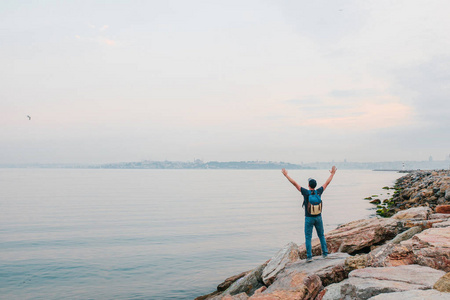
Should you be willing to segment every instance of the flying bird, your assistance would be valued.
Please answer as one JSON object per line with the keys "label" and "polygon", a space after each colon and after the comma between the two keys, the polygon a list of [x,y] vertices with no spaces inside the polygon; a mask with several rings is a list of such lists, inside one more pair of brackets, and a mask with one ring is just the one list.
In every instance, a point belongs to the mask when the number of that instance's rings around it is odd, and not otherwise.
{"label": "flying bird", "polygon": [[30,121],[31,120],[31,116],[27,115],[27,117]]}

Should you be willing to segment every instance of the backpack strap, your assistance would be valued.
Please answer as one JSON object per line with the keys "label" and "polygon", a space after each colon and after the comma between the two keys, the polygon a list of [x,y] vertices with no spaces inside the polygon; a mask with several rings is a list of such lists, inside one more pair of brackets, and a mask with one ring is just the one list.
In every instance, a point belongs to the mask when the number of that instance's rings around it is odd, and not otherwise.
{"label": "backpack strap", "polygon": [[[312,193],[311,190],[307,190],[309,194],[308,196],[308,200],[309,200],[309,196],[313,194]],[[306,203],[306,199],[304,199],[302,206],[303,207],[305,207]]]}

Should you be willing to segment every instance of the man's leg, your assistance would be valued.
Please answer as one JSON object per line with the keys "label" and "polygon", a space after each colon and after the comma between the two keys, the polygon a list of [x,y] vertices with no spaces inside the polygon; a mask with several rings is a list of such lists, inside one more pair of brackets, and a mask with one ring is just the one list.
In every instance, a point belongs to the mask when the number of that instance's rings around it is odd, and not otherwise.
{"label": "man's leg", "polygon": [[314,225],[314,218],[305,216],[305,229],[304,227],[305,235],[305,242],[307,253],[307,259],[311,259],[312,257],[312,247],[311,245],[312,233]]}
{"label": "man's leg", "polygon": [[324,233],[322,217],[320,215],[319,217],[315,217],[317,218],[315,224],[316,231],[319,238],[321,244],[322,254],[325,258],[328,254],[328,251],[325,236],[324,238]]}

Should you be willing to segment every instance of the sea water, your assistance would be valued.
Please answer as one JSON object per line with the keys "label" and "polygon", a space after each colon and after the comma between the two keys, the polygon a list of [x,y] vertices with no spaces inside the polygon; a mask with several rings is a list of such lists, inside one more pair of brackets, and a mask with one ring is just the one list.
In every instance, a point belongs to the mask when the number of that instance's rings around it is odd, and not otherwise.
{"label": "sea water", "polygon": [[[279,170],[123,170],[101,169],[0,169],[0,299],[190,299],[211,292],[226,278],[256,267],[271,257],[282,247],[292,241],[300,245],[304,242],[303,225],[302,195],[286,180]],[[382,200],[390,197],[391,191],[383,190],[382,186],[391,186],[401,174],[393,172],[377,172],[365,170],[338,170],[332,182],[322,196],[325,232],[331,230],[340,224],[374,215],[374,206],[362,198],[375,194]],[[320,186],[329,176],[328,170],[293,170],[289,173],[301,186],[306,186],[308,177],[316,178]]]}

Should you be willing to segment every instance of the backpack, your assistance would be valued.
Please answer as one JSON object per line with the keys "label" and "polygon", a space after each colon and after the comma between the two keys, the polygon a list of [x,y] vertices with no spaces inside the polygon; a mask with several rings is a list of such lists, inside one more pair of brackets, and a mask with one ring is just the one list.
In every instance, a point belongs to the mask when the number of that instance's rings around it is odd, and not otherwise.
{"label": "backpack", "polygon": [[307,210],[309,214],[315,216],[315,215],[319,215],[322,211],[322,203],[321,196],[316,192],[318,191],[313,191],[309,190],[309,195],[307,205]]}

